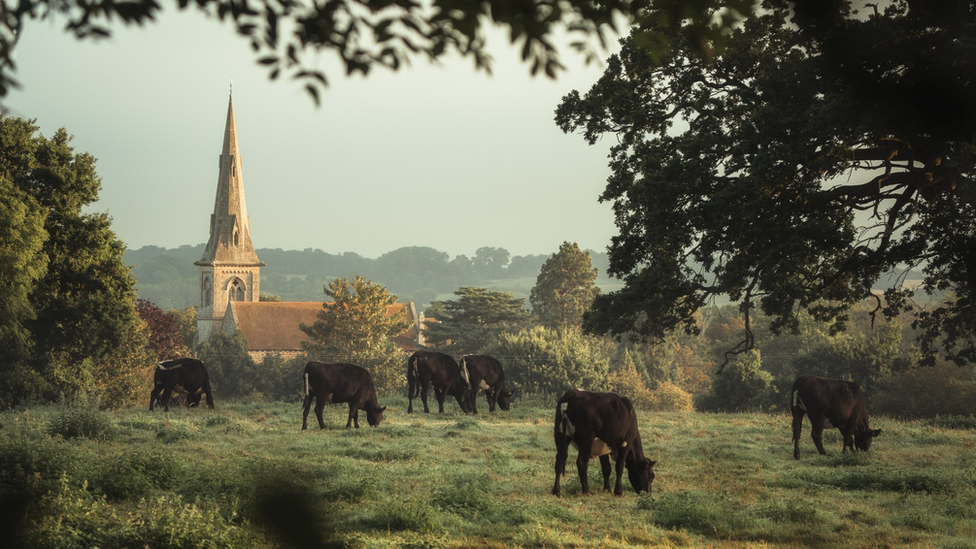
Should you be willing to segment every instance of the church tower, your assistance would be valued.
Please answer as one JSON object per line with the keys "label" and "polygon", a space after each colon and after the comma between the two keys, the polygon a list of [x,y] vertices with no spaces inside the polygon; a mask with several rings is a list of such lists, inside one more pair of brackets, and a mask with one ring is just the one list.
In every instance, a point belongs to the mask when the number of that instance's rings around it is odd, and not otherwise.
{"label": "church tower", "polygon": [[243,182],[242,163],[237,140],[232,95],[229,100],[222,150],[219,159],[219,172],[214,209],[210,222],[210,236],[202,258],[194,264],[200,267],[200,304],[197,322],[197,343],[208,341],[212,335],[220,331],[229,303],[233,301],[259,302],[260,269],[265,263],[259,261],[250,237],[249,219],[246,208]]}

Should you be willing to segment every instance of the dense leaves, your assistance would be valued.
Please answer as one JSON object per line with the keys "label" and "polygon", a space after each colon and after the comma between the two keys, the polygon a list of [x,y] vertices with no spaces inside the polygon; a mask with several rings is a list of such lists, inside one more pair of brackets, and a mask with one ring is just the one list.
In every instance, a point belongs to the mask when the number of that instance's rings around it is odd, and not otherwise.
{"label": "dense leaves", "polygon": [[[899,284],[911,267],[923,271],[925,292],[951,292],[939,309],[920,315],[926,349],[933,356],[937,344],[956,361],[976,360],[976,312],[971,303],[976,285],[976,228],[973,218],[976,112],[972,105],[976,50],[976,2],[897,1],[856,13],[848,3],[770,1],[729,35],[727,48],[708,63],[681,34],[652,23],[634,29],[599,81],[582,97],[577,91],[565,96],[555,115],[563,131],[580,131],[590,143],[609,133],[616,136],[610,163],[612,173],[601,199],[613,203],[619,230],[610,247],[610,273],[626,280],[624,289],[599,297],[584,326],[594,332],[662,337],[672,329],[699,332],[695,312],[718,296],[726,295],[742,306],[745,334],[733,352],[751,349],[755,344],[750,318],[756,307],[771,316],[773,331],[797,331],[800,309],[842,330],[849,307],[867,297],[886,273],[897,273],[879,304],[890,317],[912,305]],[[648,51],[643,45],[661,35],[671,47],[665,53]]]}
{"label": "dense leaves", "polygon": [[184,345],[184,339],[181,329],[181,314],[176,312],[165,312],[150,301],[139,299],[136,308],[140,317],[146,324],[150,333],[148,343],[149,347],[154,351],[161,361],[181,357],[192,356],[189,347]]}
{"label": "dense leaves", "polygon": [[593,268],[589,252],[582,252],[576,243],[563,242],[558,252],[554,254],[544,263],[538,276],[536,285],[532,290],[529,298],[533,312],[545,326],[554,328],[579,327],[582,323],[583,314],[590,306],[600,291],[595,284],[598,274],[597,269]]}
{"label": "dense leaves", "polygon": [[145,354],[147,332],[135,309],[134,280],[122,257],[124,246],[110,229],[110,218],[104,213],[83,213],[82,208],[96,202],[100,184],[92,155],[75,152],[70,143],[71,137],[61,128],[50,139],[39,135],[33,121],[0,117],[0,189],[4,189],[0,225],[6,259],[0,288],[5,315],[0,321],[4,360],[0,364],[0,407],[30,398],[49,400],[79,391],[101,392],[104,405],[117,406],[130,400],[145,378],[153,359]]}
{"label": "dense leaves", "polygon": [[433,302],[425,314],[429,320],[423,333],[429,346],[439,348],[458,357],[466,354],[477,353],[501,334],[518,330],[528,323],[531,314],[525,309],[525,298],[515,298],[511,293],[493,291],[483,288],[461,287],[454,293],[459,299]]}
{"label": "dense leaves", "polygon": [[[395,70],[415,56],[435,61],[447,53],[456,53],[473,59],[476,67],[490,72],[491,59],[486,50],[485,29],[497,25],[506,30],[512,43],[521,46],[521,59],[529,65],[532,75],[541,72],[554,78],[563,68],[553,35],[565,31],[576,40],[571,45],[591,59],[596,55],[590,41],[595,40],[605,48],[607,31],[615,28],[614,24],[634,18],[654,0],[612,0],[596,3],[585,0],[491,0],[476,2],[461,0],[434,0],[425,3],[412,0],[258,0],[252,3],[233,0],[175,0],[180,9],[194,8],[234,25],[238,33],[247,38],[259,64],[266,67],[272,80],[285,73],[304,84],[316,102],[328,79],[316,64],[324,51],[338,55],[347,74],[367,74],[375,66]],[[116,18],[125,25],[150,23],[162,8],[156,0],[32,0],[3,0],[0,22],[0,98],[16,83],[12,76],[15,45],[27,19],[65,19],[65,29],[80,38],[97,39],[110,35],[109,23]],[[680,21],[691,21],[681,29],[706,54],[736,18],[737,12],[748,13],[752,4],[744,0],[692,3],[661,0],[669,26],[678,27]],[[723,4],[734,9],[724,11]]]}

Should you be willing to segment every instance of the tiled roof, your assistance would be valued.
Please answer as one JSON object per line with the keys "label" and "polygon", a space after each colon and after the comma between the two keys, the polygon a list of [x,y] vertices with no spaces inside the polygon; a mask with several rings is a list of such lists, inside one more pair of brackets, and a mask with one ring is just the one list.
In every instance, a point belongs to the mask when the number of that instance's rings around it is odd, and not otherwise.
{"label": "tiled roof", "polygon": [[[300,324],[312,325],[317,319],[317,313],[323,309],[323,302],[240,302],[230,302],[223,330],[229,330],[228,322],[233,322],[237,329],[241,331],[247,340],[249,351],[290,351],[302,349],[301,343],[307,339],[306,334],[299,329]],[[403,348],[409,350],[415,349],[418,332],[414,304],[410,303],[395,303],[390,308],[389,314],[394,314],[400,310],[404,310],[411,325],[404,333],[393,339]]]}

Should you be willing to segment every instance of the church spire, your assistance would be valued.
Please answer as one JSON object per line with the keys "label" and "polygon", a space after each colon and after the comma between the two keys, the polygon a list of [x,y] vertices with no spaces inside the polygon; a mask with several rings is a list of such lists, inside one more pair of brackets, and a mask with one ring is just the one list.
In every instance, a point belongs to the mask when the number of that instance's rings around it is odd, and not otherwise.
{"label": "church spire", "polygon": [[238,142],[233,105],[232,94],[229,98],[222,150],[219,160],[219,171],[214,211],[211,217],[210,237],[202,258],[197,264],[210,264],[261,265],[253,246],[250,235],[250,228],[245,199],[241,158]]}

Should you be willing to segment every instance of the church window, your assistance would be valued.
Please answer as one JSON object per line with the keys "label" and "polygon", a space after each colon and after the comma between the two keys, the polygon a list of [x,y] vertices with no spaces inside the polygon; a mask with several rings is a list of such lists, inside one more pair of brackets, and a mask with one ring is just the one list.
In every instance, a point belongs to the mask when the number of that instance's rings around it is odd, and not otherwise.
{"label": "church window", "polygon": [[232,301],[245,301],[244,289],[244,285],[240,279],[235,279],[232,283],[229,289],[229,299]]}
{"label": "church window", "polygon": [[211,306],[212,302],[212,290],[211,281],[209,277],[204,277],[204,288],[203,303],[203,307],[207,307]]}
{"label": "church window", "polygon": [[239,232],[236,228],[233,236],[234,244],[235,246],[239,246]]}

